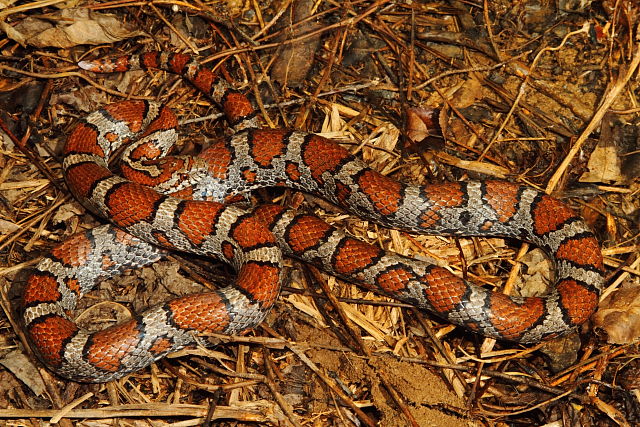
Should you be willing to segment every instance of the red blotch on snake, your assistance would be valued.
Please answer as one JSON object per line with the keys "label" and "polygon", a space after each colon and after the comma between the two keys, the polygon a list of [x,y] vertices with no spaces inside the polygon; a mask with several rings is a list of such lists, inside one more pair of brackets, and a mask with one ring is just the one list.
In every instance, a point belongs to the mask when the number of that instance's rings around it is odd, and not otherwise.
{"label": "red blotch on snake", "polygon": [[72,188],[73,191],[84,198],[88,198],[92,195],[90,193],[98,182],[113,175],[109,170],[95,163],[80,163],[68,169],[66,173],[68,185]]}
{"label": "red blotch on snake", "polygon": [[309,135],[306,142],[305,149],[302,154],[304,163],[310,168],[311,174],[315,180],[322,184],[322,174],[326,172],[331,172],[335,170],[338,165],[350,156],[349,152],[335,143],[317,135]]}
{"label": "red blotch on snake", "polygon": [[422,219],[421,227],[427,228],[434,227],[441,218],[439,211],[446,208],[462,206],[464,199],[464,194],[460,183],[454,183],[445,183],[434,186],[428,186],[424,188],[424,193],[431,203],[431,209],[425,211],[420,218]]}
{"label": "red blotch on snake", "polygon": [[334,255],[334,261],[333,266],[335,271],[340,274],[350,275],[357,271],[360,271],[372,264],[383,255],[383,251],[377,247],[361,241],[351,238],[344,239]]}
{"label": "red blotch on snake", "polygon": [[603,271],[604,267],[600,249],[596,239],[592,237],[575,237],[562,243],[558,248],[554,256],[559,260],[566,260],[582,266],[595,266],[599,271]]}
{"label": "red blotch on snake", "polygon": [[488,181],[485,186],[486,188],[486,192],[485,197],[488,203],[495,211],[499,216],[498,220],[504,223],[508,221],[515,215],[517,208],[519,199],[518,194],[518,186],[496,181]]}
{"label": "red blotch on snake", "polygon": [[34,272],[28,279],[23,292],[23,304],[26,306],[30,306],[39,303],[53,302],[57,301],[61,298],[61,294],[59,290],[59,285],[56,279],[50,274],[38,272]]}
{"label": "red blotch on snake", "polygon": [[285,137],[288,131],[276,129],[274,130],[257,130],[250,133],[250,137],[251,141],[250,150],[253,159],[261,166],[265,167],[269,166],[275,157],[282,155],[285,149]]}
{"label": "red blotch on snake", "polygon": [[402,196],[401,192],[402,184],[375,171],[371,170],[366,170],[359,176],[358,183],[362,190],[373,203],[377,211],[384,215],[390,215],[396,212],[402,202]]}
{"label": "red blotch on snake", "polygon": [[579,325],[587,321],[593,312],[593,307],[598,303],[598,295],[573,280],[566,279],[560,282],[557,287],[561,300],[561,304],[573,325]]}
{"label": "red blotch on snake", "polygon": [[178,226],[194,245],[202,245],[205,238],[213,234],[218,217],[224,208],[223,205],[216,203],[206,203],[194,201],[187,201],[183,202],[183,209],[178,218]]}
{"label": "red blotch on snake", "polygon": [[293,251],[300,254],[312,247],[316,245],[326,237],[328,232],[332,227],[324,221],[319,221],[317,218],[308,216],[301,217],[291,224],[287,231],[287,242]]}
{"label": "red blotch on snake", "polygon": [[525,304],[517,304],[508,296],[497,292],[490,295],[490,314],[493,326],[507,339],[516,339],[521,336],[545,314],[544,301],[540,298],[527,298]]}
{"label": "red blotch on snake", "polygon": [[113,103],[103,108],[111,115],[113,119],[121,121],[127,124],[128,128],[135,133],[142,131],[142,126],[146,110],[144,101],[128,101],[114,105]]}
{"label": "red blotch on snake", "polygon": [[29,326],[30,339],[33,341],[41,356],[47,364],[57,367],[61,366],[67,341],[77,333],[78,327],[71,321],[59,316],[48,316],[50,317],[40,318]]}
{"label": "red blotch on snake", "polygon": [[113,191],[109,192],[105,202],[109,210],[111,220],[120,227],[127,227],[151,219],[156,210],[156,203],[165,197],[149,188],[133,183],[125,183],[115,187]]}
{"label": "red blotch on snake", "polygon": [[78,234],[73,236],[63,244],[53,249],[51,254],[66,266],[78,267],[84,265],[88,261],[88,257],[93,248],[92,242],[87,238],[85,234]]}
{"label": "red blotch on snake", "polygon": [[115,372],[122,368],[122,360],[134,351],[139,343],[141,338],[140,332],[137,328],[137,324],[135,320],[131,320],[122,324],[116,325],[104,330],[97,332],[92,335],[88,346],[86,350],[87,360],[93,365],[103,370],[110,372]]}
{"label": "red blotch on snake", "polygon": [[468,287],[462,279],[454,275],[446,269],[441,267],[432,267],[423,278],[428,284],[424,291],[424,295],[437,312],[444,314],[454,309],[463,301],[463,298],[468,290]]}
{"label": "red blotch on snake", "polygon": [[558,230],[568,219],[575,217],[575,213],[569,208],[557,200],[544,194],[539,201],[535,205],[532,215],[534,220],[533,225],[535,232],[539,235],[541,235]]}
{"label": "red blotch on snake", "polygon": [[167,304],[172,314],[172,322],[176,324],[179,328],[189,330],[197,330],[201,333],[219,332],[225,330],[229,323],[229,318],[225,302],[214,292],[190,295],[173,300]]}

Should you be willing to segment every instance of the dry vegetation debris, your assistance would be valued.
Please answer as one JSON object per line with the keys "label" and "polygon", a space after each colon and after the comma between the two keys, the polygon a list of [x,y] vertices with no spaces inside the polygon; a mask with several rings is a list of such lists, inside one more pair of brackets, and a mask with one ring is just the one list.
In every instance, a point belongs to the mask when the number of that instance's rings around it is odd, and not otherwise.
{"label": "dry vegetation debris", "polygon": [[[3,131],[0,149],[0,246],[4,317],[0,318],[0,417],[8,425],[40,425],[44,421],[66,425],[291,425],[603,425],[640,424],[640,301],[640,246],[639,9],[635,1],[473,1],[469,2],[305,1],[203,3],[197,0],[150,2],[126,0],[99,3],[44,1],[0,3],[0,121]],[[60,174],[59,149],[74,120],[101,105],[123,98],[160,99],[175,108],[183,122],[184,152],[195,152],[227,131],[214,106],[177,77],[154,71],[100,76],[78,71],[77,60],[150,50],[188,51],[213,67],[225,63],[227,76],[255,95],[265,124],[313,131],[342,142],[384,174],[415,183],[473,178],[500,178],[535,186],[567,201],[585,218],[603,243],[608,284],[599,313],[578,334],[553,342],[527,347],[480,338],[430,316],[317,272],[314,268],[294,262],[280,302],[263,325],[246,337],[215,337],[217,347],[187,349],[143,371],[106,385],[74,384],[53,376],[33,361],[21,343],[12,306],[20,272],[33,265],[38,256],[73,233],[99,223],[69,196]],[[261,191],[258,200],[281,201],[317,213],[355,235],[403,255],[436,257],[470,279],[512,293],[543,292],[550,270],[535,249],[502,239],[446,239],[384,230],[338,211],[317,199],[287,192]],[[106,311],[80,315],[102,325],[167,297],[193,292],[200,282],[213,286],[227,282],[231,271],[213,261],[179,257],[105,283],[91,298],[112,301]]]}

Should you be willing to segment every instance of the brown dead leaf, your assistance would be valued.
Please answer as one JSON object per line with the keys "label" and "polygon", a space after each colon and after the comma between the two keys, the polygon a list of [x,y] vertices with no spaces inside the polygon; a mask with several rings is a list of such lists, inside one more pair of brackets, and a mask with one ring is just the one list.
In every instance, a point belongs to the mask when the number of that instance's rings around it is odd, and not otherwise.
{"label": "brown dead leaf", "polygon": [[[312,37],[306,37],[289,44],[282,46],[274,62],[271,74],[273,80],[279,82],[284,86],[295,87],[302,83],[313,63],[315,53],[320,45],[320,36],[316,35]],[[284,35],[281,41],[294,39],[319,29],[321,24],[313,20],[304,20],[310,17],[314,8],[314,2],[309,0],[299,0],[293,2],[288,10],[281,19],[282,30]]]}
{"label": "brown dead leaf", "polygon": [[450,102],[458,109],[462,109],[468,107],[472,105],[482,98],[482,85],[476,78],[471,78],[466,80],[464,84],[456,91]]}
{"label": "brown dead leaf", "polygon": [[640,338],[640,283],[627,282],[623,285],[614,293],[603,301],[593,318],[594,328],[605,331],[607,335],[607,342],[615,344],[627,344],[635,341]]}
{"label": "brown dead leaf", "polygon": [[20,230],[21,227],[17,224],[13,222],[2,219],[0,219],[0,235],[5,235],[13,233],[19,230]]}
{"label": "brown dead leaf", "polygon": [[406,131],[407,137],[416,143],[420,143],[426,138],[432,135],[435,130],[440,129],[436,121],[438,110],[419,107],[407,109],[406,113],[407,117],[407,126]]}
{"label": "brown dead leaf", "polygon": [[16,2],[18,0],[0,0],[0,9],[4,9],[7,8]]}
{"label": "brown dead leaf", "polygon": [[626,390],[636,390],[640,389],[640,359],[636,358],[631,360],[628,364],[621,369],[617,376],[616,383],[622,387]]}
{"label": "brown dead leaf", "polygon": [[550,274],[552,270],[552,265],[549,259],[540,248],[535,248],[526,253],[519,261],[526,266],[523,272],[519,276],[516,286],[522,296],[537,296],[542,295],[548,292],[550,280]]}
{"label": "brown dead leaf", "polygon": [[497,165],[480,161],[468,161],[460,159],[450,155],[443,151],[441,151],[436,153],[437,158],[442,162],[462,169],[484,174],[488,176],[497,178],[504,179],[508,176],[510,172],[507,168]]}
{"label": "brown dead leaf", "polygon": [[597,146],[590,156],[587,165],[588,171],[582,174],[579,180],[581,182],[613,183],[622,181],[621,168],[622,162],[618,146],[614,141],[619,140],[622,126],[612,118],[612,114],[608,114],[603,117],[599,141]]}
{"label": "brown dead leaf", "polygon": [[[88,112],[96,110],[100,106],[106,104],[108,99],[104,91],[98,89],[92,86],[86,86],[75,91],[64,93],[58,93],[51,96],[51,105],[62,104],[74,107],[80,111]],[[128,81],[128,78],[124,78]]]}
{"label": "brown dead leaf", "polygon": [[577,334],[573,333],[561,337],[544,342],[544,345],[538,350],[547,356],[549,365],[553,372],[558,372],[563,370],[574,364],[578,357],[578,352],[581,346],[580,340]]}
{"label": "brown dead leaf", "polygon": [[75,202],[71,202],[63,205],[56,211],[52,218],[52,224],[58,224],[63,223],[67,221],[72,218],[76,217],[80,215],[84,212],[80,205]]}
{"label": "brown dead leaf", "polygon": [[43,394],[46,389],[43,381],[36,367],[30,358],[23,352],[19,350],[14,350],[7,354],[2,358],[0,359],[0,363],[9,371],[15,375],[19,379],[32,390],[35,395],[39,396]]}
{"label": "brown dead leaf", "polygon": [[579,182],[585,182],[613,183],[622,181],[621,168],[621,160],[617,148],[613,145],[597,146],[589,158],[588,165],[589,170],[580,177]]}
{"label": "brown dead leaf", "polygon": [[115,42],[145,34],[113,14],[93,12],[85,8],[78,9],[66,9],[49,15],[47,20],[34,17],[27,17],[14,26],[0,21],[1,28],[9,38],[14,40],[23,45],[30,45],[38,47],[49,47],[68,48],[83,44],[96,45]]}

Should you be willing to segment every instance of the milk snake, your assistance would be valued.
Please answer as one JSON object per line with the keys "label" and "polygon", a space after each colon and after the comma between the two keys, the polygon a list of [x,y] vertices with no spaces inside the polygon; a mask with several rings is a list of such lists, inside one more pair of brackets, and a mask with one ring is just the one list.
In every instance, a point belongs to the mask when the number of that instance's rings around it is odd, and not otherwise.
{"label": "milk snake", "polygon": [[[78,64],[93,72],[118,72],[135,69],[157,68],[180,74],[220,106],[235,133],[227,140],[215,144],[196,157],[166,156],[176,138],[177,119],[168,108],[156,102],[126,101],[108,105],[82,119],[68,136],[63,155],[63,172],[70,190],[86,208],[112,223],[75,235],[52,250],[28,276],[22,300],[23,324],[35,352],[50,369],[72,380],[94,382],[109,381],[142,368],[170,353],[195,342],[194,334],[211,332],[237,334],[260,323],[277,299],[282,279],[282,255],[315,264],[326,272],[423,309],[480,334],[499,339],[530,343],[565,333],[586,321],[595,309],[603,282],[603,260],[597,240],[582,220],[567,206],[554,198],[524,186],[498,181],[453,182],[419,187],[400,183],[373,170],[338,144],[314,134],[284,129],[258,129],[255,110],[247,98],[187,55],[152,52]],[[417,233],[468,236],[504,236],[529,241],[544,249],[556,263],[556,285],[546,297],[512,297],[468,283],[434,262],[403,257],[355,239],[314,216],[295,212],[278,205],[263,205],[247,210],[225,202],[236,196],[264,186],[285,186],[318,195],[358,216],[389,227]],[[69,316],[78,299],[102,279],[160,260],[170,250],[220,258],[237,269],[235,284],[213,292],[182,297],[152,308],[128,321],[95,333],[80,328]],[[125,146],[120,177],[108,169],[109,159],[120,147]]]}

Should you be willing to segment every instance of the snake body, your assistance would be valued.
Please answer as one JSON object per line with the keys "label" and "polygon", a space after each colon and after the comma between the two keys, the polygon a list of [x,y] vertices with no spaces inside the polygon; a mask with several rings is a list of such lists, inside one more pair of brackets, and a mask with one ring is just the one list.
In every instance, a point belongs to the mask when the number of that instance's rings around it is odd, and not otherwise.
{"label": "snake body", "polygon": [[[248,99],[187,55],[152,52],[79,64],[94,72],[119,72],[134,69],[158,68],[179,74],[220,105],[235,133],[227,140],[215,144],[196,157],[167,155],[176,138],[176,116],[165,106],[156,102],[128,101],[111,104],[83,118],[71,132],[64,148],[63,171],[70,190],[87,208],[111,223],[76,235],[52,250],[28,277],[22,300],[24,327],[35,351],[48,367],[64,377],[79,381],[104,382],[140,369],[170,353],[195,342],[194,334],[213,332],[235,335],[259,324],[276,301],[282,281],[282,256],[290,256],[316,265],[328,273],[408,303],[488,337],[530,343],[567,332],[586,321],[595,310],[604,281],[602,252],[596,239],[583,220],[561,201],[527,187],[500,181],[476,181],[412,186],[379,174],[335,142],[310,133],[283,129],[258,129],[255,111]],[[226,202],[243,193],[265,186],[286,186],[320,196],[359,216],[389,227],[417,233],[468,236],[507,236],[531,242],[545,250],[556,263],[556,284],[545,297],[511,297],[467,282],[431,260],[417,260],[394,254],[354,238],[314,216],[268,204],[245,210]],[[223,259],[237,270],[235,283],[213,292],[186,296],[161,304],[128,321],[94,333],[81,328],[69,316],[79,298],[104,278],[155,262],[173,250]],[[122,176],[116,175],[107,167],[113,153],[124,147]]]}

